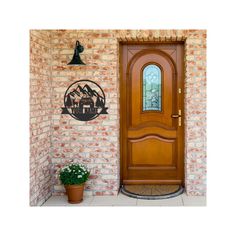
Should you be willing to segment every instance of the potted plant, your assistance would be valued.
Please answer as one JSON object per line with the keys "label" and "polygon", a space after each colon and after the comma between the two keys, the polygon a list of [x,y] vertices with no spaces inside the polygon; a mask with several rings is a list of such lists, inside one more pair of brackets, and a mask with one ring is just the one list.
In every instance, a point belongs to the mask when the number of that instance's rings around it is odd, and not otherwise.
{"label": "potted plant", "polygon": [[65,187],[67,196],[68,196],[68,202],[73,204],[78,203],[80,203],[83,199],[84,184],[88,179],[90,173],[85,165],[81,164],[77,164],[73,163],[64,167],[60,170],[59,176],[62,183]]}

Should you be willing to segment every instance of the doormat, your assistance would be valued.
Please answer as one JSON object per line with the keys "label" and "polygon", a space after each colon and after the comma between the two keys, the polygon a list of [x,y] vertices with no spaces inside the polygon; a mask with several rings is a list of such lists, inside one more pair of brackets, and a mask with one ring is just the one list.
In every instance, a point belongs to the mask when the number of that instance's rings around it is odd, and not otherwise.
{"label": "doormat", "polygon": [[122,193],[130,197],[136,198],[139,199],[145,199],[150,200],[165,199],[175,197],[183,193],[184,192],[184,188],[180,185],[122,185],[121,190]]}

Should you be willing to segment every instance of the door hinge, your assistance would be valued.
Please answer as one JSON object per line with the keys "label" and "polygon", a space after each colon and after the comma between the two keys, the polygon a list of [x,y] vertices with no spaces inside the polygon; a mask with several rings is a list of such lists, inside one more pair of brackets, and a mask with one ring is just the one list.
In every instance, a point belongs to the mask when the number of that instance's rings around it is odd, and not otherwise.
{"label": "door hinge", "polygon": [[180,95],[182,91],[180,87],[178,90]]}

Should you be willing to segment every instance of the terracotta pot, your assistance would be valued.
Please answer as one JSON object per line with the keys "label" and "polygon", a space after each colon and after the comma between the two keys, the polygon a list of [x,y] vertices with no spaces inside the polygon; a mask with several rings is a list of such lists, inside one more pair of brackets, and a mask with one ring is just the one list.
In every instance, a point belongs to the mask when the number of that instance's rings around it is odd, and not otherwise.
{"label": "terracotta pot", "polygon": [[77,185],[65,185],[66,192],[68,197],[68,202],[72,204],[74,204],[82,202],[83,198],[84,186],[84,182],[83,184]]}

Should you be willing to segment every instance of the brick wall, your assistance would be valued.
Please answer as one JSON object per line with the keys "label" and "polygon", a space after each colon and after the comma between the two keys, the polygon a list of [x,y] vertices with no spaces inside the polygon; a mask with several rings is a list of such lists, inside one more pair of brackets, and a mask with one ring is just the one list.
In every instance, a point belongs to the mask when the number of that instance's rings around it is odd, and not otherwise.
{"label": "brick wall", "polygon": [[[80,31],[54,31],[51,36],[52,62],[52,77],[53,99],[53,122],[52,126],[53,130],[52,137],[53,151],[52,158],[53,170],[56,174],[60,166],[70,162],[71,160],[86,163],[91,172],[91,177],[86,186],[87,194],[100,195],[116,195],[119,187],[119,132],[118,99],[118,60],[117,53],[118,47],[114,32]],[[95,120],[84,122],[73,119],[67,115],[60,115],[63,104],[63,99],[65,91],[70,84],[79,79],[90,79],[98,84],[103,88],[106,95],[106,102],[108,106],[109,115],[101,115]],[[70,67],[65,65],[70,61],[73,54],[76,39],[79,39],[81,43],[85,48],[84,52],[81,56],[82,60],[86,62],[86,66],[76,67]],[[56,175],[54,175],[54,195],[64,190],[60,184]]]}
{"label": "brick wall", "polygon": [[190,30],[187,35],[185,47],[186,58],[185,89],[185,111],[186,113],[185,126],[185,181],[187,193],[190,195],[206,195],[206,31],[192,31]]}
{"label": "brick wall", "polygon": [[39,205],[45,201],[50,196],[52,191],[51,172],[51,155],[50,157],[51,149],[51,84],[50,74],[51,72],[50,65],[51,61],[50,56],[49,32],[35,30],[31,30],[30,33],[30,205]]}
{"label": "brick wall", "polygon": [[[50,42],[51,64],[51,94],[52,98],[51,103],[52,107],[51,132],[51,162],[53,194],[63,194],[64,190],[59,181],[57,175],[59,168],[73,160],[87,164],[92,173],[91,177],[86,186],[86,194],[91,195],[116,195],[119,187],[119,161],[120,159],[119,148],[119,64],[118,49],[119,45],[118,41],[179,41],[186,40],[185,51],[186,66],[185,91],[185,110],[186,114],[185,127],[185,137],[186,143],[185,154],[186,189],[188,194],[195,195],[204,195],[206,191],[206,185],[205,181],[206,177],[206,31],[202,30],[55,30],[47,32],[50,36],[49,44]],[[106,95],[109,115],[100,115],[97,119],[86,122],[77,121],[67,115],[60,115],[63,104],[63,98],[65,91],[70,84],[78,79],[90,79],[97,83],[103,88]],[[71,60],[76,40],[79,40],[85,49],[81,56],[82,60],[86,63],[86,66],[76,67],[70,67],[65,65]]]}

